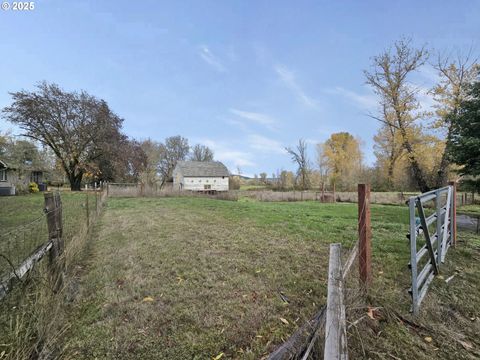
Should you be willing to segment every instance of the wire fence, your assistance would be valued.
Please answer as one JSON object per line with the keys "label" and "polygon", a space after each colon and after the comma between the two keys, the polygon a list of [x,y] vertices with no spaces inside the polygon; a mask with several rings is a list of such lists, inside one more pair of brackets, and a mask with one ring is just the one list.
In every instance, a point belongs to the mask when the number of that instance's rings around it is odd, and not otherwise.
{"label": "wire fence", "polygon": [[[68,277],[80,254],[84,250],[89,230],[93,227],[106,201],[106,191],[100,189],[95,191],[45,193],[45,197],[41,194],[36,194],[11,197],[0,197],[0,224],[2,231],[0,235],[0,353],[7,358],[49,358],[48,352],[53,350],[48,346],[48,339],[60,336],[66,326],[61,320],[64,313],[65,292],[68,287]],[[51,220],[58,216],[59,228],[53,229]],[[57,206],[53,208],[47,204],[47,198],[54,200]]]}
{"label": "wire fence", "polygon": [[[368,283],[368,279],[361,279],[361,269],[368,267],[371,273],[371,258],[365,256],[366,252],[361,249],[367,245],[370,246],[370,211],[369,204],[370,192],[368,187],[363,190],[364,201],[359,202],[358,211],[358,234],[352,234],[351,238],[342,244],[330,244],[330,261],[332,261],[332,250],[338,256],[335,267],[331,262],[329,266],[329,274],[327,304],[322,305],[310,320],[297,329],[286,341],[275,349],[269,356],[268,360],[319,359],[347,359],[347,320],[351,312],[357,311],[360,307],[365,307],[362,295],[364,294]],[[333,301],[333,308],[329,300],[332,291],[342,298]],[[332,350],[331,346],[333,342],[338,348]],[[331,319],[332,313],[337,317],[333,320]],[[337,357],[332,357],[332,351],[336,353]],[[335,338],[332,343],[331,336]]]}
{"label": "wire fence", "polygon": [[[377,278],[373,287],[374,268],[372,264],[372,240],[370,204],[371,198],[369,186],[360,184],[357,196],[358,202],[358,236],[353,233],[350,240],[341,244],[330,244],[330,258],[327,302],[302,326],[288,339],[271,353],[268,359],[272,360],[315,359],[349,359],[347,339],[352,342],[351,346],[355,351],[352,358],[367,358],[368,349],[364,348],[373,340],[364,331],[371,331],[371,326],[379,319],[393,318],[397,322],[403,322],[415,325],[395,307],[398,303],[399,294],[405,301],[409,293],[404,289],[409,280],[407,266],[400,268],[394,267],[388,268],[388,273],[384,278],[383,271],[377,268],[375,274]],[[392,253],[383,255],[392,257],[392,263],[398,263],[398,257],[408,257],[408,242],[403,233],[396,233],[392,236],[398,238],[397,243],[405,241],[405,254]],[[438,214],[439,199],[435,204],[425,209],[427,213],[435,215],[435,208]],[[408,209],[405,205],[405,224],[402,229],[408,229]],[[387,242],[379,246],[391,246]],[[397,301],[390,301],[397,297]],[[364,325],[370,321],[369,326]]]}

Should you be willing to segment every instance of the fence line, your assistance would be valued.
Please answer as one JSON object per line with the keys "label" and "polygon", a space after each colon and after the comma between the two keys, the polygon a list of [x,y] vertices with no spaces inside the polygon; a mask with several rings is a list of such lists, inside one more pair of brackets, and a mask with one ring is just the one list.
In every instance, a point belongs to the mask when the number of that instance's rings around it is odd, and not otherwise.
{"label": "fence line", "polygon": [[[329,191],[325,190],[307,190],[303,191],[299,190],[285,191],[261,190],[232,190],[225,192],[219,192],[210,196],[217,199],[236,200],[241,197],[250,198],[258,201],[267,202],[315,201],[324,203],[347,202],[358,203],[358,192],[340,192],[333,190]],[[187,191],[173,190],[171,186],[167,186],[163,188],[155,185],[147,185],[139,183],[109,183],[107,186],[108,197],[157,197],[208,196],[208,194],[204,194]],[[370,203],[385,204],[394,204],[403,205],[407,199],[412,193],[396,192],[398,193],[371,192]]]}
{"label": "fence line", "polygon": [[[64,276],[65,260],[63,255],[65,248],[64,226],[65,222],[65,209],[59,191],[44,194],[44,210],[42,215],[27,223],[18,226],[0,235],[4,240],[0,249],[0,258],[7,263],[7,268],[0,268],[0,302],[7,296],[18,282],[22,282],[28,273],[32,271],[43,258],[48,255],[48,266],[53,290],[58,291],[62,285]],[[78,203],[79,194],[69,194],[70,197],[74,197],[76,201],[74,209],[68,208],[72,203],[67,202],[67,213],[74,212],[77,214],[68,214],[69,219],[75,215],[75,221],[66,223],[72,237],[77,232],[70,228],[79,222],[78,211],[85,210],[87,230],[99,214],[100,210],[106,199],[106,191],[94,191],[95,199],[95,212],[89,211],[93,204],[89,204],[89,191],[85,196],[84,200]],[[33,242],[33,251],[27,248]],[[37,240],[43,238],[44,240],[39,244]],[[42,231],[46,224],[46,231]]]}
{"label": "fence line", "polygon": [[[307,360],[313,353],[315,345],[324,334],[325,344],[323,354],[325,359],[335,359],[348,360],[348,353],[346,335],[346,316],[344,300],[344,283],[351,270],[356,258],[359,262],[359,269],[360,285],[364,290],[368,285],[367,281],[371,281],[371,269],[369,278],[362,279],[362,272],[371,267],[371,256],[360,256],[360,249],[362,245],[364,253],[371,253],[370,197],[369,186],[364,184],[359,184],[357,197],[361,200],[358,207],[358,237],[352,237],[353,241],[346,247],[347,253],[345,264],[342,266],[340,255],[341,251],[341,244],[330,244],[329,277],[327,295],[327,304],[321,307],[317,313],[308,321],[294,332],[284,343],[279,346],[269,355],[268,360],[300,359]],[[331,333],[329,329],[334,329]]]}

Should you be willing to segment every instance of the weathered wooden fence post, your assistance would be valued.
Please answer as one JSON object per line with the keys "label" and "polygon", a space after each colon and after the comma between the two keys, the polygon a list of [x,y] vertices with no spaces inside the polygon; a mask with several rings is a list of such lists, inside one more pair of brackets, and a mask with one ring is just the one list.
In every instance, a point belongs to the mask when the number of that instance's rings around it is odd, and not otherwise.
{"label": "weathered wooden fence post", "polygon": [[341,244],[330,244],[328,284],[327,307],[325,329],[325,338],[324,359],[333,360],[344,360],[348,359],[347,348],[346,325],[343,291],[343,284],[341,258]]}
{"label": "weathered wooden fence post", "polygon": [[370,186],[367,184],[358,184],[358,223],[359,245],[359,265],[360,281],[365,288],[368,288],[372,281],[371,258],[371,229],[370,196]]}
{"label": "weathered wooden fence post", "polygon": [[452,200],[453,202],[452,207],[451,220],[452,224],[451,228],[452,246],[455,247],[456,245],[457,239],[456,232],[457,234],[456,215],[456,206],[457,202],[456,195],[457,197],[456,185],[456,181],[452,181],[448,183],[450,184],[448,185],[452,186]]}
{"label": "weathered wooden fence post", "polygon": [[64,244],[62,236],[63,234],[62,209],[60,194],[48,192],[44,194],[45,209],[47,221],[48,233],[48,239],[53,243],[49,252],[49,264],[51,271],[54,291],[58,291],[63,283],[63,277],[64,261],[61,256],[64,251]]}
{"label": "weathered wooden fence post", "polygon": [[336,203],[336,194],[335,187],[335,183],[333,183],[333,203]]}

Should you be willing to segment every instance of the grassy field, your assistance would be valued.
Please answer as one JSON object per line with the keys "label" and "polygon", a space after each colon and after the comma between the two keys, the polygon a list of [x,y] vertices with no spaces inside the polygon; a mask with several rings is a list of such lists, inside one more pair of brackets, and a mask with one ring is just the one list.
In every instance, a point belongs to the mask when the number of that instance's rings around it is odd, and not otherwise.
{"label": "grassy field", "polygon": [[[91,192],[74,193],[62,191],[63,237],[65,244],[65,251],[62,256],[62,261],[65,265],[64,287],[58,292],[52,291],[51,270],[48,259],[44,258],[22,279],[11,284],[11,291],[0,303],[0,359],[57,358],[54,354],[61,354],[59,341],[68,325],[65,319],[66,299],[76,290],[70,288],[70,274],[76,273],[76,262],[81,260],[87,237],[87,197],[91,225],[96,220],[95,203],[95,195]],[[48,240],[46,217],[43,211],[44,205],[43,193],[10,197],[0,197],[0,224],[2,231],[0,235],[0,277],[8,274],[39,246]]]}
{"label": "grassy field", "polygon": [[461,213],[476,215],[480,215],[480,205],[478,204],[471,204],[469,205],[459,206],[457,210],[460,214]]}
{"label": "grassy field", "polygon": [[240,186],[240,190],[262,190],[267,189],[267,186],[265,185],[257,185],[243,184]]}
{"label": "grassy field", "polygon": [[[17,265],[29,255],[40,245],[44,243],[48,240],[48,233],[45,214],[44,213],[44,197],[43,193],[37,193],[35,194],[23,195],[11,197],[0,197],[0,253],[8,257],[13,264]],[[63,212],[64,230],[64,239],[68,242],[79,230],[86,222],[86,198],[88,195],[89,201],[89,208],[91,212],[95,207],[95,195],[92,193],[73,193],[69,191],[62,191],[61,195]],[[0,261],[0,274],[6,269],[10,268],[9,264],[2,258]]]}
{"label": "grassy field", "polygon": [[[223,354],[222,358],[259,359],[270,352],[325,303],[329,243],[340,242],[348,249],[357,237],[357,204],[321,204],[313,202],[283,203],[266,203],[250,201],[235,202],[196,198],[167,198],[159,199],[137,198],[133,199],[109,199],[107,210],[99,223],[79,285],[80,291],[71,306],[70,330],[64,348],[64,358],[159,359],[209,359]],[[409,286],[407,226],[408,213],[405,206],[372,206],[373,254],[375,281],[370,293],[370,304],[376,307],[375,319],[366,318],[366,306],[350,303],[348,310],[349,321],[362,320],[349,328],[352,358],[392,359],[471,358],[480,345],[475,334],[480,331],[477,309],[480,285],[478,263],[480,259],[479,238],[469,234],[460,236],[461,246],[449,253],[444,276],[455,273],[455,278],[446,286],[442,280],[435,281],[420,318],[412,319],[409,315],[410,300],[407,291]],[[419,327],[409,326],[398,314],[409,319]],[[448,333],[453,331],[458,339],[449,341]]]}

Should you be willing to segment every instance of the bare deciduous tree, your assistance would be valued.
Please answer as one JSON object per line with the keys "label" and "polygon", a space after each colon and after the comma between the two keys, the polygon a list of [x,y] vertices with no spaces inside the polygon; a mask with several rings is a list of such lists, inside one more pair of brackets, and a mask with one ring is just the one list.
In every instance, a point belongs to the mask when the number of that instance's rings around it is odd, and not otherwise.
{"label": "bare deciduous tree", "polygon": [[189,147],[187,139],[177,135],[178,136],[167,137],[164,144],[160,144],[159,149],[159,162],[157,168],[158,172],[161,177],[161,186],[164,186],[166,182],[170,180],[172,176],[173,171],[178,162],[185,160],[189,152]]}
{"label": "bare deciduous tree", "polygon": [[408,157],[410,166],[418,188],[423,192],[430,190],[425,175],[417,159],[412,141],[412,130],[415,126],[414,122],[423,117],[417,97],[419,89],[411,86],[409,82],[409,76],[426,62],[428,58],[428,51],[423,47],[416,49],[411,46],[411,40],[403,39],[394,43],[394,47],[373,58],[372,71],[364,71],[366,83],[372,86],[374,90],[380,97],[380,106],[387,109],[387,113],[392,115],[385,118],[384,116],[379,117],[371,116],[390,127],[398,130],[402,145]]}
{"label": "bare deciduous tree", "polygon": [[200,161],[204,162],[209,161],[213,161],[214,155],[213,151],[207,146],[199,144],[196,144],[192,149],[192,154],[191,152],[190,160],[195,161]]}
{"label": "bare deciduous tree", "polygon": [[377,158],[377,164],[386,167],[386,182],[387,188],[392,189],[394,186],[394,171],[399,159],[401,158],[404,153],[404,149],[398,129],[399,128],[389,125],[394,123],[394,113],[387,107],[386,103],[381,104],[382,110],[382,118],[384,122],[374,137],[375,144],[374,145],[374,152]]}
{"label": "bare deciduous tree", "polygon": [[298,167],[297,172],[297,177],[300,183],[300,187],[304,190],[309,188],[309,162],[307,154],[307,147],[306,143],[303,139],[299,139],[296,149],[288,148],[290,147],[284,148],[291,156],[292,161],[296,163]]}

